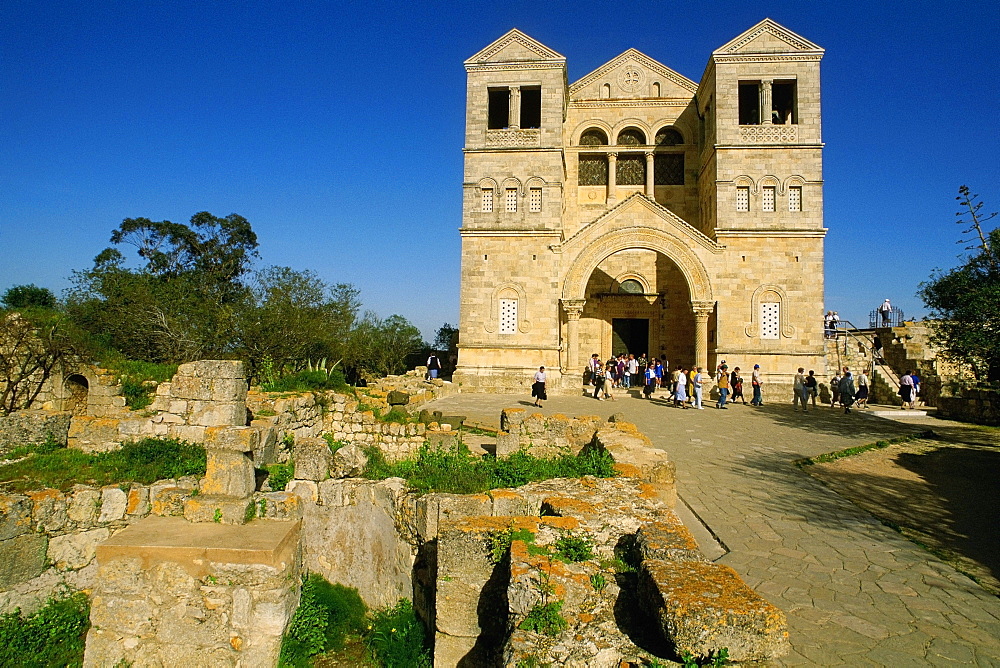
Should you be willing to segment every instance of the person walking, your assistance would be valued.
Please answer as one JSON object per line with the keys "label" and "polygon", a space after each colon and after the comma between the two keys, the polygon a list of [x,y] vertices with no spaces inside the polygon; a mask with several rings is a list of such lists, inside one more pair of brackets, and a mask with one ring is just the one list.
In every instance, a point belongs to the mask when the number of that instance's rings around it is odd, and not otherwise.
{"label": "person walking", "polygon": [[831,380],[830,389],[831,387],[831,408],[835,408],[840,399],[840,384],[842,377],[838,371]]}
{"label": "person walking", "polygon": [[593,353],[591,359],[588,364],[588,370],[590,374],[590,385],[596,385],[596,381],[597,371],[601,370],[602,364],[597,353]]}
{"label": "person walking", "polygon": [[534,375],[532,387],[532,395],[535,399],[534,405],[537,407],[541,407],[540,401],[548,400],[545,387],[546,381],[545,366],[540,366],[538,371]]}
{"label": "person walking", "polygon": [[759,364],[755,364],[752,372],[751,385],[752,383],[753,396],[750,404],[758,407],[762,406],[762,373]]}
{"label": "person walking", "polygon": [[873,339],[873,344],[872,348],[873,354],[873,359],[875,363],[880,365],[885,363],[884,358],[883,344],[879,336],[876,334]]}
{"label": "person walking", "polygon": [[614,372],[615,366],[613,358],[608,360],[606,367],[605,381],[603,384],[602,389],[603,399],[615,401],[613,390],[615,386],[607,381]]}
{"label": "person walking", "polygon": [[592,377],[594,384],[594,388],[593,397],[598,400],[605,400],[599,395],[604,390],[606,379],[604,370],[604,366],[598,359],[596,364],[592,370]]}
{"label": "person walking", "polygon": [[740,374],[740,367],[735,367],[731,375],[730,380],[732,395],[730,399],[730,403],[735,403],[739,398],[745,406],[747,404],[743,390],[743,379]]}
{"label": "person walking", "polygon": [[793,384],[793,407],[796,412],[798,411],[798,404],[801,403],[803,412],[807,411],[808,392],[805,385],[805,381],[804,368],[800,367],[794,377]]}
{"label": "person walking", "polygon": [[729,409],[725,405],[727,400],[730,388],[730,382],[728,368],[724,362],[719,368],[719,372],[717,378],[717,382],[720,396],[717,405],[717,409]]}
{"label": "person walking", "polygon": [[853,376],[846,366],[844,372],[839,384],[840,394],[840,400],[845,410],[845,414],[851,413],[851,408],[855,399],[855,386]]}
{"label": "person walking", "polygon": [[915,403],[915,383],[911,375],[912,371],[908,369],[906,373],[900,380],[899,394],[902,400],[902,405],[900,409],[913,408]]}
{"label": "person walking", "polygon": [[816,406],[818,391],[818,381],[814,374],[814,370],[810,370],[805,380],[805,386],[807,390],[807,402],[810,398],[814,410],[816,409],[817,405]]}
{"label": "person walking", "polygon": [[639,367],[638,362],[633,354],[629,354],[626,366],[626,386],[631,387],[632,380],[635,379],[638,383]]}
{"label": "person walking", "polygon": [[687,401],[687,383],[688,377],[685,369],[681,369],[679,374],[677,375],[674,388],[673,387],[674,403],[675,407],[680,407],[684,409],[688,408],[686,401]]}
{"label": "person walking", "polygon": [[869,379],[866,371],[864,369],[858,377],[855,398],[857,406],[862,409],[868,409],[867,403],[869,396]]}
{"label": "person walking", "polygon": [[646,399],[651,399],[656,386],[657,381],[654,366],[652,363],[648,364],[644,373],[644,379],[643,394]]}
{"label": "person walking", "polygon": [[702,367],[697,367],[693,379],[692,383],[694,399],[694,407],[700,410],[704,410],[702,403],[703,393],[704,375],[702,372]]}

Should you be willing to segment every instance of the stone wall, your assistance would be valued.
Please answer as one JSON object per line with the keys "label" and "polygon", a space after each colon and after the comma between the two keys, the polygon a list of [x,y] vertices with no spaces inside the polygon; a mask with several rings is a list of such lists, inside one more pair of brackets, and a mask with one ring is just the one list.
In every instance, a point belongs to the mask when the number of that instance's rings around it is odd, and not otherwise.
{"label": "stone wall", "polygon": [[935,416],[950,419],[987,425],[1000,425],[1000,390],[977,390],[967,389],[961,391],[960,395],[950,396],[943,395],[938,398],[938,409]]}
{"label": "stone wall", "polygon": [[0,455],[13,448],[24,445],[40,445],[51,439],[60,446],[66,444],[70,422],[71,414],[63,412],[29,409],[15,412],[8,415],[0,417]]}

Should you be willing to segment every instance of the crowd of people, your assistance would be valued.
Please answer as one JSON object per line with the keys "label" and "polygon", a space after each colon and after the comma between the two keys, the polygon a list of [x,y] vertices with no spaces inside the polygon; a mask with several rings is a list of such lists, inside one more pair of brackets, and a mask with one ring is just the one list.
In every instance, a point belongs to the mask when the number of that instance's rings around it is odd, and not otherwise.
{"label": "crowd of people", "polygon": [[[593,398],[602,401],[615,399],[614,389],[642,388],[638,395],[650,400],[659,391],[667,391],[669,399],[675,408],[703,410],[704,387],[717,386],[719,396],[713,405],[718,409],[728,409],[727,403],[748,403],[744,391],[745,380],[739,366],[730,370],[725,360],[721,361],[713,373],[707,373],[702,367],[678,365],[671,372],[666,357],[647,359],[645,355],[621,354],[603,362],[596,352],[589,361],[587,372]],[[868,409],[871,381],[865,369],[856,376],[846,365],[830,379],[830,408],[842,407],[845,413],[851,413],[852,408]],[[817,401],[820,397],[820,382],[814,371],[799,367],[793,379],[793,410],[817,410]],[[920,380],[916,373],[909,370],[901,377],[899,393],[905,408],[915,408],[918,400]],[[759,365],[755,364],[750,377],[752,393],[749,405],[762,406],[764,378]],[[535,407],[547,398],[545,387],[545,367],[540,367],[533,377],[532,392]]]}

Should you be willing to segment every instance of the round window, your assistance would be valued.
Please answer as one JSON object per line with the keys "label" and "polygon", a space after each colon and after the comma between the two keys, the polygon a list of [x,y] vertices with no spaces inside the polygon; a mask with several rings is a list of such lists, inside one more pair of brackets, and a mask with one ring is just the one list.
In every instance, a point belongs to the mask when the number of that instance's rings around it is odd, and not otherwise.
{"label": "round window", "polygon": [[638,280],[632,279],[628,279],[621,282],[619,286],[619,292],[629,294],[644,294],[644,286]]}

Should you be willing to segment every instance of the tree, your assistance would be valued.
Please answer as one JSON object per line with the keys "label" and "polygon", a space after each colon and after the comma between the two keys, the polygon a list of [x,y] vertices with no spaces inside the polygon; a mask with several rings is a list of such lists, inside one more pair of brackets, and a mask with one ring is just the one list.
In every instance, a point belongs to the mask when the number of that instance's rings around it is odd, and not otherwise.
{"label": "tree", "polygon": [[400,315],[393,315],[381,321],[373,312],[366,312],[362,320],[353,331],[351,336],[350,365],[363,374],[376,377],[402,373],[407,370],[410,355],[424,347],[421,331]]}
{"label": "tree", "polygon": [[83,327],[130,358],[162,362],[182,362],[210,356],[232,356],[235,311],[246,303],[248,289],[241,281],[257,252],[257,237],[246,219],[236,214],[221,218],[202,212],[193,215],[188,225],[142,218],[126,218],[110,237],[113,244],[135,246],[142,265],[137,268],[126,267],[126,258],[116,247],[107,248],[97,256],[91,269],[74,273],[68,308],[73,317]]}
{"label": "tree", "polygon": [[77,357],[84,349],[83,339],[70,321],[63,314],[51,311],[40,311],[0,313],[0,416],[16,410],[29,408],[36,399],[47,381],[66,362]]}
{"label": "tree", "polygon": [[40,308],[55,308],[57,304],[56,296],[49,289],[40,287],[32,284],[20,285],[9,288],[0,298],[0,302],[6,309],[22,309],[35,307]]}
{"label": "tree", "polygon": [[438,351],[453,351],[457,346],[458,341],[459,329],[453,326],[449,323],[445,323],[437,330],[433,348]]}
{"label": "tree", "polygon": [[965,249],[973,251],[963,264],[948,271],[935,270],[929,281],[922,283],[918,294],[927,306],[933,319],[934,341],[940,348],[944,356],[957,362],[969,365],[978,380],[1000,381],[1000,268],[1000,228],[986,231],[983,224],[995,217],[996,213],[984,216],[979,212],[982,205],[966,186],[961,186],[958,200],[963,210],[959,214],[959,224],[969,225],[962,233],[973,236],[961,240],[960,243],[973,242]]}

